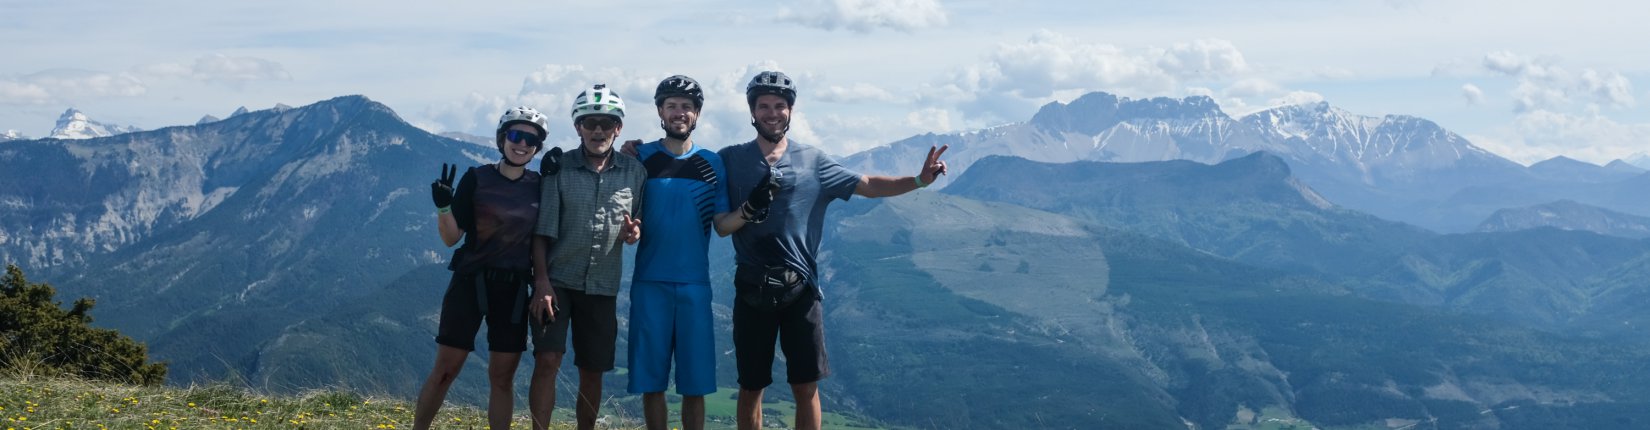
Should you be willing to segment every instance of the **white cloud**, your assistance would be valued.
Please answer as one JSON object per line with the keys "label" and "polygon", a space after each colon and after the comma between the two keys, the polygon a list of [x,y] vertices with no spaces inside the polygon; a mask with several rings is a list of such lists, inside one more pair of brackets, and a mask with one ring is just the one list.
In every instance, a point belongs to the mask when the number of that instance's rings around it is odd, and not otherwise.
{"label": "white cloud", "polygon": [[35,84],[8,80],[0,80],[0,102],[8,104],[46,104],[52,100],[52,96],[45,88]]}
{"label": "white cloud", "polygon": [[[545,65],[525,77],[520,91],[509,96],[472,94],[463,101],[428,106],[414,121],[430,131],[458,131],[481,135],[491,134],[499,114],[509,107],[526,106],[539,110],[551,118],[549,143],[566,149],[577,145],[576,134],[571,128],[570,107],[577,94],[597,83],[605,83],[626,101],[625,127],[619,139],[656,139],[663,136],[651,97],[659,80],[671,74],[612,68],[590,70],[578,65]],[[722,74],[694,76],[705,89],[707,98],[693,139],[698,143],[713,148],[746,141],[754,135],[749,126],[749,111],[743,96],[745,83],[760,70],[784,70],[771,61],[764,61],[734,69]],[[844,154],[837,134],[819,135],[809,121],[807,102],[799,99],[799,111],[793,115],[791,136],[811,144],[821,145],[834,154]],[[814,80],[811,73],[786,72],[804,85]],[[855,132],[852,127],[826,128],[829,133]]]}
{"label": "white cloud", "polygon": [[1309,104],[1323,102],[1325,98],[1320,94],[1313,92],[1296,90],[1298,91],[1292,91],[1282,96],[1269,99],[1268,104],[1272,106],[1279,106]]}
{"label": "white cloud", "polygon": [[193,69],[195,78],[206,82],[223,82],[236,83],[269,80],[290,80],[291,78],[280,63],[274,61],[252,57],[230,57],[219,54],[214,54],[201,57],[195,61]]}
{"label": "white cloud", "polygon": [[1636,105],[1631,82],[1619,72],[1583,69],[1579,72],[1572,72],[1557,65],[1558,59],[1551,57],[1526,57],[1507,51],[1495,51],[1484,56],[1482,67],[1486,70],[1517,79],[1517,83],[1512,92],[1515,112],[1525,113],[1543,110],[1562,110],[1577,102],[1589,105],[1617,108],[1627,108]]}
{"label": "white cloud", "polygon": [[840,103],[889,102],[898,100],[892,92],[870,84],[858,83],[848,87],[832,85],[812,95],[822,101]]}
{"label": "white cloud", "polygon": [[150,78],[185,79],[238,86],[257,81],[281,81],[292,80],[291,76],[279,62],[255,57],[232,57],[221,54],[210,54],[198,58],[191,64],[187,65],[179,63],[158,63],[139,66],[132,69],[136,73]]}
{"label": "white cloud", "polygon": [[1343,68],[1330,66],[1324,66],[1313,70],[1311,75],[1317,79],[1332,80],[1337,80],[1350,79],[1358,75],[1351,70]]}
{"label": "white cloud", "polygon": [[1621,123],[1594,112],[1580,115],[1542,110],[1536,110],[1518,115],[1509,127],[1503,127],[1483,136],[1472,136],[1472,141],[1477,145],[1514,160],[1527,164],[1561,155],[1602,165],[1616,159],[1626,158],[1643,150],[1645,142],[1650,142],[1650,123]]}
{"label": "white cloud", "polygon": [[1250,98],[1270,97],[1284,92],[1282,87],[1275,83],[1265,79],[1255,78],[1251,78],[1238,81],[1225,87],[1224,94],[1229,97]]}
{"label": "white cloud", "polygon": [[1204,39],[1191,42],[1175,43],[1172,47],[1161,53],[1157,63],[1158,67],[1175,76],[1188,79],[1207,78],[1222,78],[1247,71],[1248,65],[1242,53],[1230,41],[1214,39]]}
{"label": "white cloud", "polygon": [[111,73],[81,70],[58,69],[45,71],[14,78],[0,77],[0,104],[27,105],[62,103],[74,104],[102,98],[139,96],[147,93],[147,87],[136,77],[127,73]]}
{"label": "white cloud", "polygon": [[923,86],[917,92],[919,101],[926,106],[956,107],[974,123],[987,122],[1020,121],[1037,106],[1051,101],[1063,94],[1103,91],[1128,96],[1155,96],[1173,92],[1184,79],[1226,80],[1248,71],[1250,67],[1241,52],[1230,42],[1222,40],[1201,40],[1174,44],[1169,48],[1149,48],[1129,50],[1110,44],[1090,43],[1046,30],[1039,30],[1024,42],[1000,44],[979,63],[958,68],[938,83]]}
{"label": "white cloud", "polygon": [[1462,94],[1468,104],[1475,105],[1482,103],[1484,95],[1482,89],[1475,85],[1470,83],[1462,85]]}
{"label": "white cloud", "polygon": [[925,108],[913,111],[906,116],[906,123],[917,132],[930,132],[941,133],[955,131],[951,117],[951,111],[937,108]]}
{"label": "white cloud", "polygon": [[936,0],[805,0],[796,9],[786,8],[780,10],[778,17],[783,21],[800,23],[807,26],[827,30],[845,29],[864,34],[879,29],[908,32],[946,25],[948,20],[944,7]]}

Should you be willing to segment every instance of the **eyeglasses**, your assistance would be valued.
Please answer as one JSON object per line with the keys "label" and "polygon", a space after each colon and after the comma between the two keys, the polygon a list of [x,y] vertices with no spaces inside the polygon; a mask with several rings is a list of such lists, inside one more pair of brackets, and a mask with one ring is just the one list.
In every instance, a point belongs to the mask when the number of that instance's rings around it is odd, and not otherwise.
{"label": "eyeglasses", "polygon": [[579,123],[580,127],[588,131],[612,131],[622,123],[620,121],[608,118],[602,118],[589,117],[582,119]]}
{"label": "eyeglasses", "polygon": [[544,138],[532,132],[512,129],[507,131],[505,135],[507,141],[514,142],[520,142],[531,147],[537,147],[542,146]]}

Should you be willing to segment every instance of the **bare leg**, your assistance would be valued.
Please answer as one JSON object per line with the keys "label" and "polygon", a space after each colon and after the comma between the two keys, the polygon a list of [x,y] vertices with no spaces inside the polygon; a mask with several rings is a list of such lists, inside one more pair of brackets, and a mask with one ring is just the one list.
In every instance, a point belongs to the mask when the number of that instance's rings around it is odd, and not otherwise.
{"label": "bare leg", "polygon": [[647,430],[666,430],[668,427],[668,410],[664,393],[662,392],[643,393],[644,418]]}
{"label": "bare leg", "polygon": [[456,379],[463,367],[468,351],[439,344],[434,367],[424,382],[415,405],[415,415],[414,428],[418,430],[424,430],[429,428],[441,406],[450,387]]}
{"label": "bare leg", "polygon": [[684,396],[681,408],[682,430],[703,430],[705,419],[705,400],[704,396]]}
{"label": "bare leg", "polygon": [[579,393],[576,404],[576,414],[579,430],[593,430],[599,414],[600,404],[602,400],[602,382],[603,372],[580,368],[580,382]]}
{"label": "bare leg", "polygon": [[514,376],[522,353],[510,353],[492,352],[490,355],[488,371],[490,387],[488,414],[489,425],[490,429],[509,429],[514,408],[513,391]]}
{"label": "bare leg", "polygon": [[796,416],[794,426],[796,430],[819,430],[822,425],[822,419],[821,404],[818,395],[817,382],[800,384],[793,384],[792,388],[796,403]]}
{"label": "bare leg", "polygon": [[741,389],[739,393],[737,404],[737,417],[736,415],[737,426],[739,430],[757,430],[762,428],[763,417],[761,407],[764,389],[759,389],[755,390]]}
{"label": "bare leg", "polygon": [[533,429],[538,430],[548,430],[555,404],[557,377],[564,353],[552,352],[538,352],[534,354],[535,368],[530,379],[529,398],[529,408],[533,417]]}

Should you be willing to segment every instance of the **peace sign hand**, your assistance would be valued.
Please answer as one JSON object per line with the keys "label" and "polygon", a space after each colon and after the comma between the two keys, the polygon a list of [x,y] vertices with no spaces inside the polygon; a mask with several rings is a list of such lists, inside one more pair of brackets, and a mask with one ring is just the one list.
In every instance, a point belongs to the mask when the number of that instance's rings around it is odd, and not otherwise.
{"label": "peace sign hand", "polygon": [[622,213],[622,227],[621,236],[626,244],[635,244],[641,239],[641,220],[637,219],[631,218],[629,213]]}
{"label": "peace sign hand", "polygon": [[918,177],[919,183],[925,185],[934,183],[938,176],[945,174],[947,170],[945,162],[940,159],[941,155],[948,149],[948,145],[943,145],[937,148],[931,146],[930,150],[927,155],[921,171]]}
{"label": "peace sign hand", "polygon": [[456,165],[451,165],[443,163],[439,179],[431,183],[433,202],[438,209],[450,207],[453,197],[453,182],[456,175]]}

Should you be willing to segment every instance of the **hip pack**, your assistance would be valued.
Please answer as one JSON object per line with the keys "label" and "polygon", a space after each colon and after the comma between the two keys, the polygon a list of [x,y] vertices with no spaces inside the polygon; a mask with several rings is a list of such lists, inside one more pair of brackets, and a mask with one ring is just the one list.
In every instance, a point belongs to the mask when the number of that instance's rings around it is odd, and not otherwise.
{"label": "hip pack", "polygon": [[784,265],[774,266],[761,266],[740,264],[736,267],[735,278],[736,298],[761,311],[772,311],[786,307],[806,294],[812,294],[812,284],[799,273]]}

